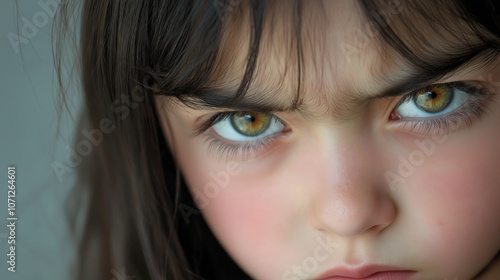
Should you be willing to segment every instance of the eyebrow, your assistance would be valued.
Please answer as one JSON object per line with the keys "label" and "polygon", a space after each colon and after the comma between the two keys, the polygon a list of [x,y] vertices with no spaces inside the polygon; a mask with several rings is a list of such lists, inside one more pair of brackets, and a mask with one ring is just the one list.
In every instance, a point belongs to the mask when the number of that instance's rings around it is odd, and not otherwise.
{"label": "eyebrow", "polygon": [[251,88],[239,99],[235,98],[237,92],[223,88],[213,88],[209,89],[203,89],[198,91],[187,100],[187,105],[196,109],[208,109],[219,108],[230,109],[240,111],[265,112],[289,112],[301,110],[299,96],[297,95],[287,104],[283,101],[278,100],[277,96],[283,95],[283,93],[275,90],[259,91]]}
{"label": "eyebrow", "polygon": [[384,89],[382,92],[373,94],[368,97],[371,99],[377,99],[381,98],[401,96],[418,89],[423,87],[426,85],[431,84],[442,78],[446,74],[438,73],[430,75],[422,72],[423,73],[418,73],[405,78],[399,81],[388,88]]}
{"label": "eyebrow", "polygon": [[[212,110],[215,108],[239,111],[266,112],[290,112],[305,111],[306,109],[301,100],[300,94],[296,94],[288,103],[279,100],[276,96],[280,96],[284,93],[279,90],[272,90],[260,91],[256,89],[249,88],[242,98],[235,99],[236,91],[225,88],[211,88],[198,90],[195,94],[190,95],[188,99],[184,103],[194,109],[199,109]],[[464,63],[460,65],[454,70],[450,72],[442,71],[430,71],[426,69],[422,69],[410,76],[394,81],[386,80],[381,82],[391,85],[379,92],[353,92],[355,100],[370,100],[401,96],[436,82],[447,75],[453,75],[465,68],[469,68],[486,63],[481,59],[482,55],[477,55],[478,60],[471,64]]]}
{"label": "eyebrow", "polygon": [[377,98],[392,97],[404,95],[413,91],[435,83],[447,76],[453,76],[459,74],[467,69],[473,69],[476,67],[481,66],[485,67],[492,66],[492,64],[499,57],[500,53],[492,54],[489,51],[495,50],[485,46],[485,48],[481,50],[476,54],[471,56],[464,61],[455,64],[455,66],[451,71],[446,68],[448,67],[442,67],[434,65],[430,65],[428,69],[422,68],[416,73],[408,77],[402,79],[388,88],[379,93],[374,94],[372,98]]}

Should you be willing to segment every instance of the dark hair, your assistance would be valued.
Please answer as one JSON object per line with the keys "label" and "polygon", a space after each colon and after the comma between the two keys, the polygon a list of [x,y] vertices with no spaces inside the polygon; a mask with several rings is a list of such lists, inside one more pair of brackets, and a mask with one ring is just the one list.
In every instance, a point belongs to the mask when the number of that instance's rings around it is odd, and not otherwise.
{"label": "dark hair", "polygon": [[[293,21],[291,34],[298,72],[297,91],[299,95],[302,70],[302,1],[275,3],[280,1],[233,0],[195,1],[155,0],[85,0],[81,8],[81,28],[78,54],[84,100],[84,109],[78,130],[108,127],[102,140],[78,167],[78,181],[72,199],[68,201],[76,237],[79,238],[77,274],[80,279],[110,279],[113,269],[125,268],[126,273],[141,279],[241,279],[248,278],[231,259],[213,236],[199,213],[192,215],[188,224],[179,213],[179,204],[196,208],[166,143],[158,123],[154,102],[154,95],[164,95],[193,106],[196,100],[223,107],[220,100],[204,95],[226,66],[221,61],[223,39],[228,29],[237,27],[242,19],[248,18],[250,44],[248,51],[246,68],[234,100],[241,98],[246,92],[253,78],[265,27],[274,26],[269,21],[280,20],[270,14],[273,8],[278,15],[289,14]],[[378,1],[360,0],[360,5],[367,19],[374,24],[384,41],[398,54],[406,59],[421,76],[421,83],[441,77],[479,57],[490,62],[500,51],[500,3],[491,0],[477,1]],[[70,0],[62,0],[60,10],[60,41],[67,31]],[[436,44],[431,40],[444,37],[449,44]],[[59,40],[57,52],[58,63],[61,67],[61,44]],[[389,14],[382,11],[402,8],[398,13]]]}

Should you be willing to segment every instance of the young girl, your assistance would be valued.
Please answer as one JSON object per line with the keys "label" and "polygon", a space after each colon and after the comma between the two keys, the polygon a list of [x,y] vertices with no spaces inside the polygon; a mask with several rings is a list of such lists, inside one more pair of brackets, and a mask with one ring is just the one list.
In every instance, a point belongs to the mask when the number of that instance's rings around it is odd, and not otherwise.
{"label": "young girl", "polygon": [[[79,179],[73,203],[75,232],[80,239],[77,276],[81,279],[318,279],[500,279],[499,251],[500,247],[500,95],[500,5],[493,1],[450,1],[398,0],[262,1],[228,0],[201,1],[133,0],[87,0],[82,3],[79,58],[85,106],[75,148],[91,144],[77,167]],[[68,1],[61,1],[61,11],[67,13]]]}

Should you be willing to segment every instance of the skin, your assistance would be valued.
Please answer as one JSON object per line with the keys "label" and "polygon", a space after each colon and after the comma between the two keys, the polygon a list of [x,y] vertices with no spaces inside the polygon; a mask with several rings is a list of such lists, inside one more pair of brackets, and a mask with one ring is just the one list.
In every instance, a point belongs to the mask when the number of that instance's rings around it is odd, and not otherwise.
{"label": "skin", "polygon": [[[343,42],[354,42],[355,27],[365,26],[366,22],[354,1],[329,1],[324,6],[326,17],[318,24],[313,16],[320,11],[313,7],[304,7],[306,30],[322,26],[327,34],[316,39],[312,34],[309,43],[304,43],[306,76],[303,91],[307,112],[274,112],[287,124],[288,130],[266,147],[245,158],[241,155],[226,159],[212,150],[202,136],[191,137],[195,127],[223,109],[196,110],[158,97],[157,104],[164,133],[186,181],[211,229],[231,256],[254,279],[316,279],[324,272],[336,267],[357,267],[369,264],[385,264],[416,272],[411,279],[471,279],[490,263],[487,270],[479,279],[499,279],[500,264],[492,261],[500,248],[500,202],[500,144],[500,100],[499,96],[500,64],[465,69],[443,78],[440,83],[456,81],[473,81],[493,94],[484,102],[489,108],[482,117],[472,117],[472,125],[462,125],[444,133],[419,133],[405,128],[402,121],[390,123],[389,118],[401,97],[387,98],[369,103],[353,100],[353,92],[380,92],[391,84],[381,82],[381,77],[397,77],[411,72],[407,64],[374,37],[360,52],[348,56],[337,47]],[[280,32],[276,32],[272,40],[267,32],[253,87],[257,91],[276,87],[278,100],[290,100],[295,85],[296,71],[283,75],[287,57]],[[241,77],[248,43],[240,31],[225,39],[228,70],[217,77],[230,87],[235,87]],[[423,163],[414,165],[410,176],[402,176],[398,170],[403,160],[418,152],[424,154]],[[389,172],[402,178],[397,184],[386,178]],[[434,149],[426,154],[421,147],[421,142]],[[214,179],[213,173],[219,174],[219,180]],[[278,88],[274,81],[283,81]],[[278,30],[285,26],[275,25]],[[482,77],[491,77],[482,82]]]}

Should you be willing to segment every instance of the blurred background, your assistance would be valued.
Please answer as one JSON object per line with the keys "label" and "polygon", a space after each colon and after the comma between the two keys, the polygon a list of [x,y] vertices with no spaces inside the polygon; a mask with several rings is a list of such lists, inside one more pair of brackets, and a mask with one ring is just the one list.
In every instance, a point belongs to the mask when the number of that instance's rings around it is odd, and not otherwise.
{"label": "blurred background", "polygon": [[[69,235],[64,203],[74,181],[74,175],[71,168],[58,173],[54,169],[58,163],[64,164],[73,138],[76,121],[65,112],[60,117],[57,112],[58,104],[57,80],[54,69],[51,40],[51,31],[55,7],[60,0],[37,0],[33,1],[13,0],[2,0],[0,6],[0,172],[0,276],[1,280],[20,279],[71,279],[68,269],[74,257],[74,245]],[[15,200],[16,220],[15,237],[15,272],[8,271],[9,249],[8,238],[10,234],[7,208],[8,182],[7,170],[9,166],[15,166]],[[79,101],[77,95],[72,94],[69,103],[69,110],[74,117],[78,116]]]}

